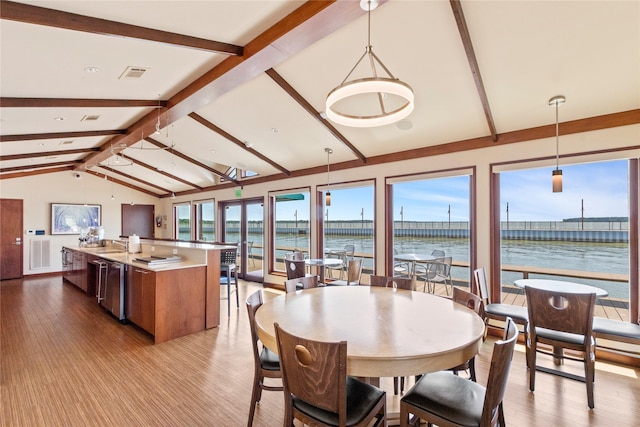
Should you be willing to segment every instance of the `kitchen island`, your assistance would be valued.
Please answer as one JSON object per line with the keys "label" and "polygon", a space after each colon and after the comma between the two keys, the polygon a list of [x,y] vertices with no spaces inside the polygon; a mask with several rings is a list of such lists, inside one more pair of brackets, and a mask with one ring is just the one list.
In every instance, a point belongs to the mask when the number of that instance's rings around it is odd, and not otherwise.
{"label": "kitchen island", "polygon": [[[125,264],[127,272],[124,287],[126,319],[153,335],[155,343],[160,343],[182,336],[218,326],[220,321],[220,252],[228,250],[236,250],[235,246],[211,244],[147,240],[142,240],[140,247],[142,252],[128,253],[123,246],[110,243],[103,247],[64,247],[62,252],[67,251],[85,256],[86,262],[83,269],[75,269],[73,275],[64,275],[66,279],[87,292],[87,296],[96,297],[97,269],[95,260]],[[148,262],[151,260],[165,260],[158,262]]]}

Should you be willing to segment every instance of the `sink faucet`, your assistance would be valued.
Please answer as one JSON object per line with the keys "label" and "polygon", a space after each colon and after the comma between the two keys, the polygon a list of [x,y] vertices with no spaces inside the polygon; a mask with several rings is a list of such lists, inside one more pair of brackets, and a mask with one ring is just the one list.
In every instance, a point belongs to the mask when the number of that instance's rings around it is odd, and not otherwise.
{"label": "sink faucet", "polygon": [[130,242],[126,241],[112,240],[111,243],[116,245],[123,246],[126,252],[128,252],[128,243]]}

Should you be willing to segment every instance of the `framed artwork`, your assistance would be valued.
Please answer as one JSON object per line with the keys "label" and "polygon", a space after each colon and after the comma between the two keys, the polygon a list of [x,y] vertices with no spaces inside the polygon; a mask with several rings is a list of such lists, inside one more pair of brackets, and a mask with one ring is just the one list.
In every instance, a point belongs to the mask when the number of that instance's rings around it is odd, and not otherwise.
{"label": "framed artwork", "polygon": [[81,234],[82,228],[95,227],[101,225],[101,205],[69,204],[61,204],[51,203],[51,234]]}

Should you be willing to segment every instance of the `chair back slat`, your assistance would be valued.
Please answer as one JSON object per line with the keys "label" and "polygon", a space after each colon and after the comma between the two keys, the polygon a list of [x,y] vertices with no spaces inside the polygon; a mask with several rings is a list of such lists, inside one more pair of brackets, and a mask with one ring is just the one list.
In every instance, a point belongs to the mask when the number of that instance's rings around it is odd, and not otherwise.
{"label": "chair back slat", "polygon": [[360,259],[353,259],[348,261],[348,265],[347,280],[349,284],[354,283],[359,284],[361,279],[361,275],[363,266],[363,261],[360,257]]}
{"label": "chair back slat", "polygon": [[503,400],[505,394],[515,346],[517,340],[518,332],[516,325],[511,318],[507,318],[503,340],[497,341],[494,345],[488,378],[481,422],[480,426],[489,426],[496,425],[500,410],[499,406]]}
{"label": "chair back slat", "polygon": [[340,414],[340,418],[346,417],[346,384],[347,342],[325,342],[315,341],[296,336],[285,331],[276,323],[275,328],[283,380],[285,395],[292,394],[297,398],[307,403],[334,413]]}
{"label": "chair back slat", "polygon": [[526,285],[525,290],[528,308],[530,329],[539,327],[552,330],[588,336],[592,335],[593,318],[596,294],[592,293],[585,294],[567,293],[533,288]]}
{"label": "chair back slat", "polygon": [[305,272],[305,260],[295,260],[287,260],[285,261],[287,272],[287,280],[304,277],[306,273]]}
{"label": "chair back slat", "polygon": [[488,290],[487,282],[486,277],[486,272],[484,267],[482,267],[474,270],[474,276],[475,282],[477,289],[478,294],[485,304],[490,303],[490,298]]}
{"label": "chair back slat", "polygon": [[263,301],[262,290],[258,290],[252,294],[247,298],[246,303],[249,320],[251,336],[254,358],[254,363],[256,372],[261,368],[260,363],[259,355],[258,342],[259,341],[255,325],[255,314],[258,308],[262,307]]}
{"label": "chair back slat", "polygon": [[401,289],[408,290],[412,290],[412,283],[411,279],[407,278],[386,276],[372,275],[370,277],[370,286],[384,287],[388,287]]}
{"label": "chair back slat", "polygon": [[462,305],[474,311],[478,315],[482,316],[483,312],[483,303],[481,298],[476,295],[462,289],[458,287],[454,287],[452,294],[452,300],[457,303]]}
{"label": "chair back slat", "polygon": [[318,277],[314,275],[315,276],[308,276],[291,279],[285,281],[285,289],[286,293],[294,292],[300,289],[308,289],[318,287]]}
{"label": "chair back slat", "polygon": [[222,265],[226,265],[235,264],[237,255],[237,249],[233,249],[235,250],[223,250],[219,253],[221,253],[221,263]]}

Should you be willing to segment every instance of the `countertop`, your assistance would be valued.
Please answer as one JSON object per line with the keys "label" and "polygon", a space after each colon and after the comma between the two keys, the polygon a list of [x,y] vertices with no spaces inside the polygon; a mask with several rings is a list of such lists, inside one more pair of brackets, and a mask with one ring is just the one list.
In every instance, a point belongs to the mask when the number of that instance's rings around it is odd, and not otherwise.
{"label": "countertop", "polygon": [[[160,255],[159,251],[150,252],[145,250],[139,253],[129,253],[119,249],[110,247],[67,247],[65,248],[86,253],[92,255],[111,261],[117,262],[152,271],[163,271],[197,267],[206,266],[207,264],[201,260],[193,260],[185,258],[180,262],[174,262],[158,265],[150,265],[144,262],[135,261],[136,258],[150,257],[154,255]],[[165,253],[166,256],[172,256]]]}

